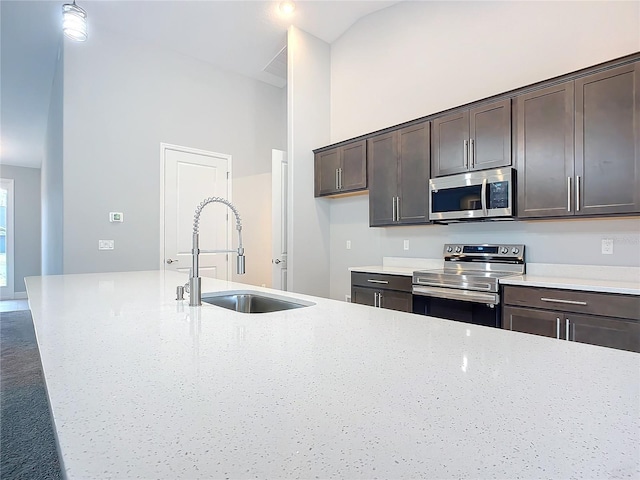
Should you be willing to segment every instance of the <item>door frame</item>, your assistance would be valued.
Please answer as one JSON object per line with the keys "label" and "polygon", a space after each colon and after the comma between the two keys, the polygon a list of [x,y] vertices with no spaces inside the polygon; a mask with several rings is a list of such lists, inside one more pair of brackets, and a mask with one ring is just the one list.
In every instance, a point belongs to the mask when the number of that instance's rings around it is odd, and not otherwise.
{"label": "door frame", "polygon": [[14,215],[15,211],[15,194],[14,190],[15,184],[14,179],[4,178],[0,178],[3,188],[7,188],[7,204],[6,219],[7,229],[5,238],[6,242],[5,246],[6,258],[6,267],[7,285],[4,287],[0,287],[0,299],[14,299],[15,291],[14,279],[15,275],[15,262],[14,241],[15,219]]}
{"label": "door frame", "polygon": [[[271,272],[272,288],[287,291],[288,281],[286,280],[288,277],[288,217],[290,192],[288,175],[289,167],[287,152],[283,150],[276,149],[272,149],[272,173],[271,224],[272,229],[271,240]],[[281,261],[284,262],[285,278],[284,286],[282,283],[283,275],[283,267],[274,266],[274,259],[281,256],[281,245],[285,247],[285,252]],[[282,175],[283,171],[283,165],[286,165],[286,175]],[[285,192],[283,199],[283,192]]]}
{"label": "door frame", "polygon": [[[228,154],[219,153],[195,148],[160,142],[160,231],[159,269],[164,271],[165,267],[165,169],[165,155],[167,150],[172,150],[186,153],[190,153],[209,157],[222,158],[226,159],[228,168],[227,185],[227,200],[232,203],[232,156]],[[232,231],[235,229],[230,226],[235,224],[235,219],[232,221],[227,222],[227,243],[232,249]],[[235,262],[227,261],[227,278],[229,282],[232,278],[232,270],[231,265]]]}

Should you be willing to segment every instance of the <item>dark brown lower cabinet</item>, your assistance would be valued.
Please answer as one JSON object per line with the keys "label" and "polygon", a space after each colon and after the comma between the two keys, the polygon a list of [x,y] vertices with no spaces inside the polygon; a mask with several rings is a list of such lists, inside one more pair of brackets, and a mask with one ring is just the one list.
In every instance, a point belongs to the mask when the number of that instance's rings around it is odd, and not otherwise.
{"label": "dark brown lower cabinet", "polygon": [[565,325],[568,331],[569,336],[568,340],[636,352],[640,352],[640,322],[613,318],[594,316],[567,314],[565,316]]}
{"label": "dark brown lower cabinet", "polygon": [[351,301],[359,304],[405,312],[413,312],[413,302],[411,281],[411,277],[406,277],[394,275],[374,274],[369,274],[357,272],[352,272]]}
{"label": "dark brown lower cabinet", "polygon": [[[508,286],[504,288],[503,328],[514,331],[636,352],[640,352],[640,297],[635,296],[586,292],[530,287],[512,287]],[[597,314],[584,314],[585,310]],[[607,313],[600,316],[596,313]]]}
{"label": "dark brown lower cabinet", "polygon": [[555,338],[565,338],[560,335],[560,324],[562,315],[552,311],[539,310],[528,308],[506,306],[503,310],[503,328],[515,331],[532,334]]}

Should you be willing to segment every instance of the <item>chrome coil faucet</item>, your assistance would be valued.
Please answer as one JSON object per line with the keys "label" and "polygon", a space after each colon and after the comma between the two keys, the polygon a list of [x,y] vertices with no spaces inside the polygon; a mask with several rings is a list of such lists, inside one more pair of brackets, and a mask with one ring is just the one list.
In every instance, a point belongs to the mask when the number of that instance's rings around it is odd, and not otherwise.
{"label": "chrome coil faucet", "polygon": [[[189,281],[189,288],[190,306],[199,306],[202,304],[201,299],[201,279],[199,276],[199,227],[200,215],[204,207],[211,203],[222,203],[229,207],[234,213],[236,220],[236,228],[239,240],[237,252],[237,274],[245,274],[245,263],[244,250],[242,242],[242,226],[240,216],[236,208],[228,201],[221,197],[209,197],[202,201],[195,210],[192,240],[192,266]],[[215,250],[213,251],[207,251],[207,253],[233,253],[237,250]]]}

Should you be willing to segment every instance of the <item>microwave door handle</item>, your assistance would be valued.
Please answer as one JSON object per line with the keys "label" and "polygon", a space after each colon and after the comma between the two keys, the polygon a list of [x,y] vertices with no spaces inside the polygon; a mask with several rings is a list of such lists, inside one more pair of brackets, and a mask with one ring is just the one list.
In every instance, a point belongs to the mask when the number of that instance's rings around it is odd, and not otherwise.
{"label": "microwave door handle", "polygon": [[484,217],[488,216],[486,197],[487,183],[487,178],[484,178],[482,182],[481,195],[481,204]]}

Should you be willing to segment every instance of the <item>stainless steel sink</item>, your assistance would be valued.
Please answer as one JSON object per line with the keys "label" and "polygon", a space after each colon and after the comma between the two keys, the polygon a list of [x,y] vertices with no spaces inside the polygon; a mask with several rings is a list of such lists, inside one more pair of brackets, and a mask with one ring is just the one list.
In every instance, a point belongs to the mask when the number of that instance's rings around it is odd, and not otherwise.
{"label": "stainless steel sink", "polygon": [[314,303],[297,299],[293,300],[287,297],[252,291],[227,291],[215,293],[202,293],[202,302],[243,313],[266,313],[301,308],[314,305]]}

